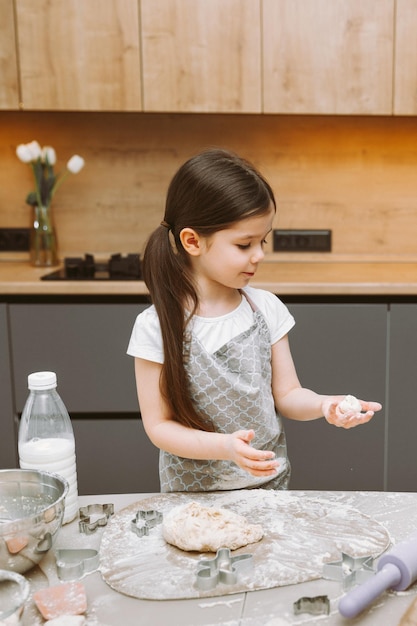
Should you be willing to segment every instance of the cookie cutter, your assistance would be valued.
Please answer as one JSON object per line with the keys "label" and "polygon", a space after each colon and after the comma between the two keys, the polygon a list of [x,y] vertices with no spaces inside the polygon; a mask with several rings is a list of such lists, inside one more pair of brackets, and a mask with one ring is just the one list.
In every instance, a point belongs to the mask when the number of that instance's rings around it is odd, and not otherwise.
{"label": "cookie cutter", "polygon": [[243,572],[253,572],[253,554],[244,554],[232,556],[229,548],[220,548],[217,552],[215,557],[211,558],[204,558],[199,560],[197,566],[197,587],[202,591],[206,591],[214,589],[220,583],[232,585],[237,583],[239,575]]}
{"label": "cookie cutter", "polygon": [[312,615],[328,615],[330,612],[330,602],[328,596],[324,595],[319,596],[311,597],[303,597],[293,603],[293,610],[295,615],[303,613],[308,613]]}
{"label": "cookie cutter", "polygon": [[97,550],[91,549],[60,549],[56,551],[56,564],[58,576],[62,581],[68,581],[80,579],[86,574],[91,573],[97,570],[99,566],[99,554]]}
{"label": "cookie cutter", "polygon": [[151,528],[153,528],[162,522],[163,515],[160,511],[154,510],[138,510],[134,518],[131,522],[131,530],[139,537],[148,536]]}
{"label": "cookie cutter", "polygon": [[325,563],[323,567],[323,578],[342,582],[343,590],[349,589],[355,585],[361,584],[367,580],[375,574],[374,563],[374,558],[369,555],[361,557],[354,557],[342,552],[341,560]]}
{"label": "cookie cutter", "polygon": [[46,532],[44,536],[40,539],[35,549],[35,551],[37,554],[41,553],[45,553],[49,551],[49,550],[52,546],[53,542],[52,536],[50,532]]}
{"label": "cookie cutter", "polygon": [[[79,524],[79,530],[81,533],[90,534],[94,533],[98,527],[102,527],[106,525],[108,520],[114,513],[114,505],[110,503],[108,504],[92,504],[79,508],[79,515],[80,519]],[[100,516],[95,521],[91,521],[91,516],[96,515]]]}

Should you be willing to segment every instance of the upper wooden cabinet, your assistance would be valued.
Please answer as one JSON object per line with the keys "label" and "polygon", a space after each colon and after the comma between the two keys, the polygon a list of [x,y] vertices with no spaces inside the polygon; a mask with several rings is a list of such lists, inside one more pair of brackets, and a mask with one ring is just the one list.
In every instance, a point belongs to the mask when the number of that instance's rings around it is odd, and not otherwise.
{"label": "upper wooden cabinet", "polygon": [[100,110],[141,111],[141,87],[138,0],[40,0],[16,0],[22,105],[24,109],[41,110]]}
{"label": "upper wooden cabinet", "polygon": [[396,0],[396,25],[395,50],[394,114],[399,115],[417,115],[417,4],[417,0]]}
{"label": "upper wooden cabinet", "polygon": [[360,114],[392,114],[393,41],[394,0],[286,0],[263,0],[263,63],[264,113]]}
{"label": "upper wooden cabinet", "polygon": [[13,7],[13,0],[1,0],[0,5],[0,109],[19,109],[18,81],[18,74],[16,53],[15,30]]}
{"label": "upper wooden cabinet", "polygon": [[243,113],[391,115],[417,115],[417,0],[0,0],[0,109],[55,110]]}
{"label": "upper wooden cabinet", "polygon": [[261,45],[260,0],[177,0],[141,0],[141,23],[143,58],[144,111],[203,112],[261,112]]}

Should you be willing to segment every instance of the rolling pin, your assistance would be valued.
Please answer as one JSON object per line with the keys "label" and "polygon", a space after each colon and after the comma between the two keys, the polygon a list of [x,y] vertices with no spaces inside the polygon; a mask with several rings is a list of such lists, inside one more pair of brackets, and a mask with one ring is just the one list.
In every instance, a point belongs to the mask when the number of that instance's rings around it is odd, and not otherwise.
{"label": "rolling pin", "polygon": [[398,591],[402,591],[408,588],[411,584],[417,580],[417,532],[411,535],[408,539],[400,543],[387,553],[381,556],[377,564],[377,570],[376,574],[361,585],[355,588],[348,593],[340,600],[338,609],[342,616],[349,618],[355,617],[367,607],[380,595],[386,590],[391,589]]}

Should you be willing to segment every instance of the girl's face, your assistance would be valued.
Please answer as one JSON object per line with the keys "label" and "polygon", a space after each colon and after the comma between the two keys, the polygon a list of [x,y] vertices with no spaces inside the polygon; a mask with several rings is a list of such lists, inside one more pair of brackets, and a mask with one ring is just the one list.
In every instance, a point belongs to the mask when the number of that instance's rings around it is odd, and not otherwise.
{"label": "girl's face", "polygon": [[266,237],[272,229],[272,223],[275,212],[271,205],[270,211],[262,215],[247,218],[235,223],[229,228],[219,231],[208,237],[199,239],[200,253],[194,257],[193,267],[196,273],[196,278],[215,285],[236,289],[246,286],[255,274],[259,263],[264,259],[264,248]]}

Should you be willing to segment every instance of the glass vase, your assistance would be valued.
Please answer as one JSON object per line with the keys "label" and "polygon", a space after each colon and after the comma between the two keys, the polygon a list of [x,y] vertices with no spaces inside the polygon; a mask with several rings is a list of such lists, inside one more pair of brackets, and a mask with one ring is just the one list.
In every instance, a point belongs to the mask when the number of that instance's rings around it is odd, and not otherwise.
{"label": "glass vase", "polygon": [[30,261],[32,265],[40,267],[45,266],[54,266],[58,264],[57,238],[52,216],[52,211],[50,206],[41,206],[35,205],[33,208],[33,223],[30,235]]}

